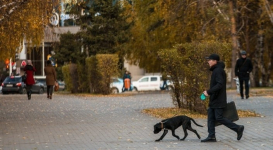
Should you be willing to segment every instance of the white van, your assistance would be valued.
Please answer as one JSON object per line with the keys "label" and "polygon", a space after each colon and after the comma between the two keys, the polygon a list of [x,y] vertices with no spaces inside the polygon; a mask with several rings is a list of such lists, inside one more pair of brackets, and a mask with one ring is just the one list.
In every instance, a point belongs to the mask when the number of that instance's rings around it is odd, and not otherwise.
{"label": "white van", "polygon": [[[163,89],[163,83],[162,76],[158,75],[153,75],[149,76],[144,76],[138,80],[132,82],[134,92],[135,91],[148,91],[159,90]],[[171,90],[172,86],[171,82],[167,80],[167,89]]]}

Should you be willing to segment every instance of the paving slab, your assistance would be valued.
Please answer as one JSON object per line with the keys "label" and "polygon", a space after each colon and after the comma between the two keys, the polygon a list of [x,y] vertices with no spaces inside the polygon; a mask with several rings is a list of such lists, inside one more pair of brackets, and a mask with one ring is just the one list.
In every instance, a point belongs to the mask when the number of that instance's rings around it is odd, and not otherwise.
{"label": "paving slab", "polygon": [[[189,134],[185,141],[179,141],[169,133],[161,142],[154,142],[154,140],[159,138],[162,133],[157,134],[153,134],[153,125],[161,120],[140,112],[144,108],[174,107],[173,106],[170,94],[166,92],[155,92],[153,93],[145,93],[135,94],[128,96],[120,95],[112,97],[100,96],[82,97],[71,95],[60,95],[54,94],[53,100],[48,100],[44,94],[40,95],[33,95],[31,100],[27,100],[26,95],[21,95],[17,94],[11,95],[0,95],[0,149],[5,150],[116,150],[173,150],[177,149],[192,150],[241,150],[250,149],[273,150],[273,115],[272,111],[273,105],[273,97],[267,96],[251,97],[247,100],[241,100],[239,96],[234,92],[228,92],[228,101],[235,101],[237,109],[243,109],[252,110],[262,115],[264,117],[241,118],[235,123],[245,125],[245,131],[243,137],[240,141],[236,140],[236,133],[223,126],[216,127],[217,143],[201,143],[194,133],[189,132]],[[203,139],[207,136],[207,130],[206,119],[196,119],[196,122],[205,126],[203,128],[193,125]],[[184,135],[182,129],[177,129],[176,132],[181,138]]]}

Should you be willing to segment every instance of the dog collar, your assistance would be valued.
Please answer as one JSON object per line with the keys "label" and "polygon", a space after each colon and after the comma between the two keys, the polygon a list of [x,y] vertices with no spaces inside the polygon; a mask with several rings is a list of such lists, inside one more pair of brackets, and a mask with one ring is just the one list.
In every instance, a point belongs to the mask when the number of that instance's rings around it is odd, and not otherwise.
{"label": "dog collar", "polygon": [[163,123],[165,122],[161,122],[161,129],[164,129],[164,124]]}

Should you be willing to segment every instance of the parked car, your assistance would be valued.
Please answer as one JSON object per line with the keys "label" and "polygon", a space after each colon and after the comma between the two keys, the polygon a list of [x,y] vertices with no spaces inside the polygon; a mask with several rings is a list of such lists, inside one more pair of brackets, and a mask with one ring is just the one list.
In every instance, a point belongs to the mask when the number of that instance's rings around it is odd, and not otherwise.
{"label": "parked car", "polygon": [[[112,95],[113,94],[122,93],[123,91],[123,83],[124,85],[123,80],[122,78],[112,78],[112,81],[110,85]],[[132,83],[131,85],[131,89],[133,89]]]}
{"label": "parked car", "polygon": [[[162,76],[158,75],[153,75],[151,76],[144,76],[137,81],[133,81],[132,84],[133,86],[133,90],[138,91],[147,91],[158,90],[162,90],[163,88],[163,83]],[[166,89],[172,89],[172,84],[168,79],[167,81],[167,85]]]}
{"label": "parked car", "polygon": [[37,81],[41,83],[43,83],[44,87],[45,90],[43,91],[47,91],[47,87],[45,78],[35,78],[35,81]]}
{"label": "parked car", "polygon": [[[22,81],[22,77],[20,76],[8,76],[10,77],[6,77],[2,84],[2,94],[16,93],[25,94],[26,94],[26,86],[24,82]],[[44,84],[38,81],[34,81],[36,82],[32,87],[32,92],[35,93],[43,94],[44,92]]]}
{"label": "parked car", "polygon": [[[44,84],[44,88],[46,92],[47,90],[46,79],[44,78],[36,78],[34,79]],[[65,85],[64,81],[57,81],[59,85],[59,90],[57,91],[61,91],[65,90]]]}
{"label": "parked car", "polygon": [[63,81],[57,81],[59,85],[59,91],[64,91],[65,89],[65,82]]}

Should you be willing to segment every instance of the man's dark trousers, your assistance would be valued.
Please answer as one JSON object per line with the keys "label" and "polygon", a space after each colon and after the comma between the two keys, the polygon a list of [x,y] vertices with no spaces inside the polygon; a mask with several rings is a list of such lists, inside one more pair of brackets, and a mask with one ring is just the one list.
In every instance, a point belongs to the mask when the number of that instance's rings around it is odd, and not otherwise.
{"label": "man's dark trousers", "polygon": [[209,137],[214,137],[215,135],[215,121],[216,121],[224,125],[234,131],[237,132],[239,127],[238,125],[225,118],[223,118],[223,114],[224,108],[209,108],[208,111],[208,127]]}
{"label": "man's dark trousers", "polygon": [[245,84],[245,93],[246,97],[249,97],[249,78],[247,78],[241,77],[240,79],[239,77],[240,87],[240,94],[243,99],[244,97],[244,93],[243,92],[244,88],[243,84]]}

